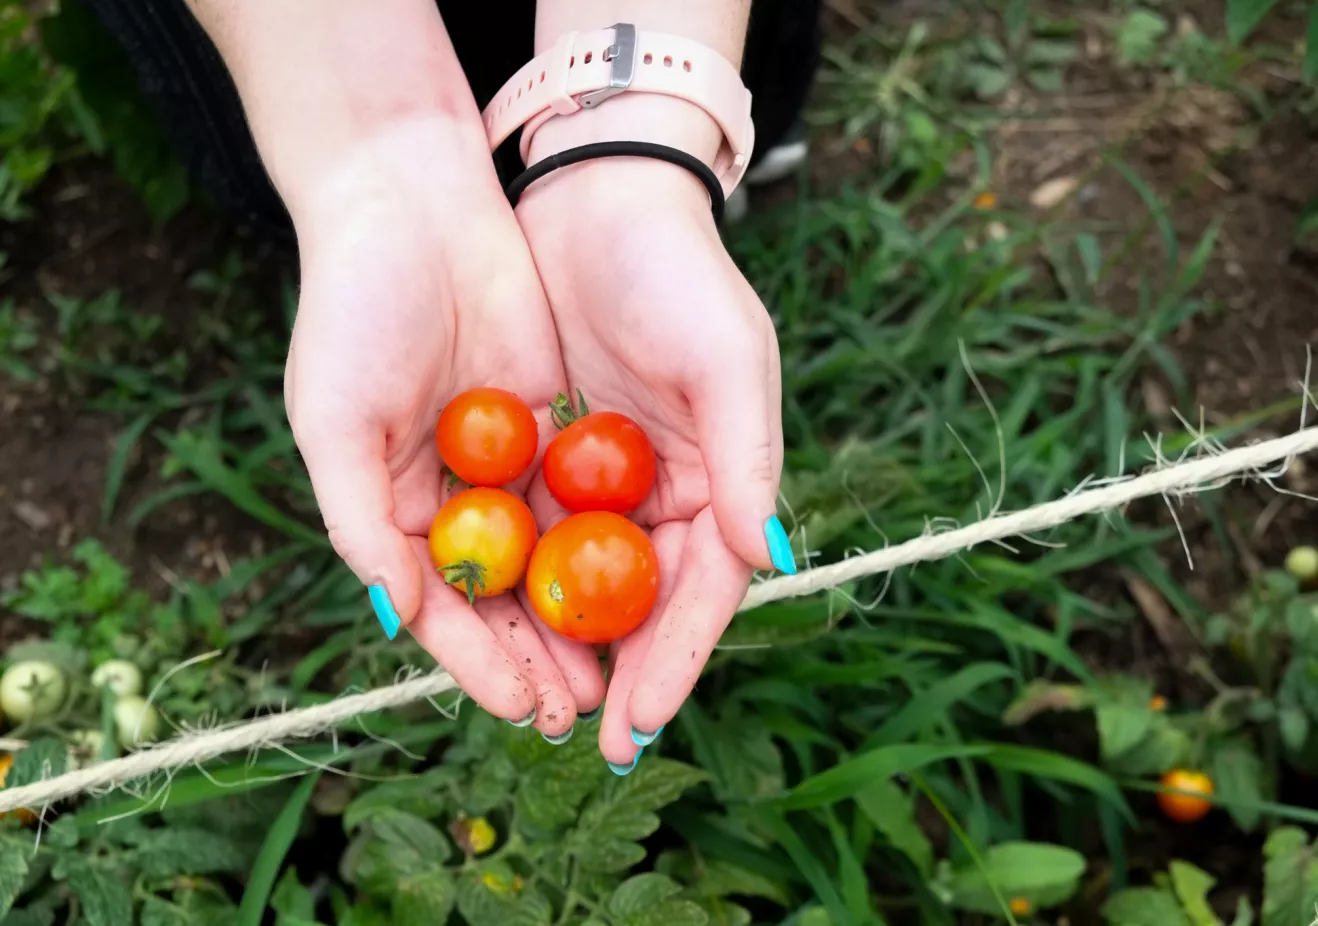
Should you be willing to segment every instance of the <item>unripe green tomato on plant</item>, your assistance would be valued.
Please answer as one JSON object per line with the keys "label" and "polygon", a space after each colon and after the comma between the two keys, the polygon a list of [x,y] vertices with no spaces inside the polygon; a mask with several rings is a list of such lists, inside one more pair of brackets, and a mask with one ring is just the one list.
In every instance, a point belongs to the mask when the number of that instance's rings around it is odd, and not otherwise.
{"label": "unripe green tomato on plant", "polygon": [[44,661],[27,661],[14,664],[0,676],[0,712],[16,724],[24,724],[46,719],[56,714],[64,704],[67,693],[67,681],[62,671],[52,663]]}
{"label": "unripe green tomato on plant", "polygon": [[85,768],[95,764],[101,760],[104,755],[104,735],[100,730],[92,729],[81,729],[73,732],[69,737],[70,749],[70,766],[75,769]]}
{"label": "unripe green tomato on plant", "polygon": [[1296,579],[1303,583],[1310,583],[1318,579],[1318,550],[1311,546],[1297,546],[1289,551],[1284,562],[1285,569]]}
{"label": "unripe green tomato on plant", "polygon": [[143,690],[143,677],[141,671],[135,664],[126,660],[112,659],[101,664],[92,672],[91,681],[93,687],[99,690],[108,687],[116,696],[139,695]]}
{"label": "unripe green tomato on plant", "polygon": [[115,702],[113,714],[119,743],[126,749],[134,749],[153,742],[158,738],[160,730],[160,716],[157,710],[139,695],[129,695],[120,698]]}

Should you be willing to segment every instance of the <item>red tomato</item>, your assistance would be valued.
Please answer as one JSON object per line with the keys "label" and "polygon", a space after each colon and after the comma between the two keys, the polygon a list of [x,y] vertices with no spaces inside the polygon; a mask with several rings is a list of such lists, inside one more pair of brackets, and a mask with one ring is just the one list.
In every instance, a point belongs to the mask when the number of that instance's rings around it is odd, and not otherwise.
{"label": "red tomato", "polygon": [[619,639],[638,627],[652,611],[658,594],[659,571],[657,555],[649,538],[636,524],[616,513],[597,511],[569,516],[547,531],[535,546],[527,571],[527,593],[534,611],[550,628],[571,639],[588,643],[604,643]]}
{"label": "red tomato", "polygon": [[504,485],[520,477],[534,460],[538,443],[537,423],[529,406],[512,392],[492,387],[480,387],[468,390],[453,398],[442,411],[436,429],[436,443],[441,459],[457,477],[472,486],[495,487]]}
{"label": "red tomato", "polygon": [[525,502],[504,490],[489,488],[472,488],[453,496],[435,516],[428,538],[430,555],[436,568],[448,582],[467,594],[471,602],[477,597],[494,596],[511,590],[522,578],[537,537],[537,527],[533,516]]}
{"label": "red tomato", "polygon": [[654,449],[644,431],[632,419],[615,412],[588,412],[582,402],[580,415],[572,410],[570,400],[561,394],[554,404],[555,416],[567,426],[549,442],[542,464],[547,487],[555,499],[571,512],[606,511],[625,514],[639,506],[650,493],[656,478],[656,459]]}

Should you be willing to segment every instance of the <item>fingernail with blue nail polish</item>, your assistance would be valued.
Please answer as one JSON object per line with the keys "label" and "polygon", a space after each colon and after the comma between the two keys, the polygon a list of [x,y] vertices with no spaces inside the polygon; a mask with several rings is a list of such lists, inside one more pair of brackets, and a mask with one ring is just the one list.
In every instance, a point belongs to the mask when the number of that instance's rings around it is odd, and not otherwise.
{"label": "fingernail with blue nail polish", "polygon": [[766,521],[764,529],[769,550],[774,567],[780,572],[789,575],[794,575],[797,571],[794,555],[789,538],[778,516],[774,515]]}
{"label": "fingernail with blue nail polish", "polygon": [[394,640],[401,625],[401,621],[389,597],[387,590],[381,585],[373,585],[368,587],[368,594],[371,604],[379,622],[390,641]]}
{"label": "fingernail with blue nail polish", "polygon": [[551,736],[547,735],[542,732],[542,737],[549,743],[555,745],[561,745],[570,740],[575,729],[571,727],[565,733],[555,736]]}
{"label": "fingernail with blue nail polish", "polygon": [[607,762],[609,768],[615,775],[620,777],[628,775],[636,766],[642,754],[643,750],[638,750],[631,763],[627,764],[618,764],[611,762]]}
{"label": "fingernail with blue nail polish", "polygon": [[602,710],[602,705],[590,711],[577,716],[580,722],[588,722],[592,721],[598,717]]}
{"label": "fingernail with blue nail polish", "polygon": [[536,717],[536,710],[534,707],[531,712],[521,720],[515,721],[510,720],[506,721],[515,727],[523,728],[533,723]]}
{"label": "fingernail with blue nail polish", "polygon": [[644,733],[632,727],[630,731],[630,735],[633,742],[637,745],[643,747],[647,746],[654,742],[664,728],[663,724],[653,733]]}

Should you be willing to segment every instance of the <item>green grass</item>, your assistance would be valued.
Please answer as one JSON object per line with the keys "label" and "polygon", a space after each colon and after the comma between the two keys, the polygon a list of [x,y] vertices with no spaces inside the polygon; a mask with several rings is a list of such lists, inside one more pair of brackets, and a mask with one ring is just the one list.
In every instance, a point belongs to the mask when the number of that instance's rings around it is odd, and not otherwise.
{"label": "green grass", "polygon": [[[1215,770],[1223,811],[1244,834],[1284,820],[1313,823],[1313,811],[1278,800],[1277,775],[1312,758],[1311,592],[1270,572],[1226,615],[1207,615],[1165,566],[1176,536],[1112,515],[855,583],[825,596],[770,604],[737,617],[660,747],[626,780],[606,775],[589,725],[558,749],[466,706],[455,719],[436,719],[430,705],[366,719],[324,738],[144,784],[139,793],[96,797],[61,818],[33,854],[27,833],[0,823],[0,925],[53,921],[194,923],[257,922],[268,905],[287,923],[439,923],[455,912],[469,923],[857,926],[1017,922],[1015,899],[1053,918],[1093,900],[1083,860],[1102,852],[1114,892],[1141,878],[1129,865],[1149,831],[1147,788],[1168,763],[1203,763]],[[1198,289],[1219,240],[1216,222],[1185,246],[1165,191],[1155,191],[1115,146],[1100,169],[1125,179],[1145,208],[1120,235],[1014,206],[975,207],[993,176],[992,134],[1008,86],[1050,92],[1080,49],[1080,25],[1013,2],[980,18],[959,16],[831,47],[814,116],[824,136],[872,142],[883,166],[800,196],[728,233],[729,246],[776,320],[782,350],[786,465],[782,491],[798,556],[814,565],[1060,496],[1090,478],[1129,472],[1150,459],[1138,378],[1154,369],[1186,400],[1188,379],[1166,342],[1186,320],[1211,310]],[[4,606],[48,625],[50,641],[6,656],[51,658],[80,680],[88,664],[114,655],[138,660],[155,684],[184,658],[221,651],[170,676],[159,705],[169,718],[202,726],[385,683],[428,658],[412,643],[387,644],[372,627],[360,587],[327,546],[281,405],[283,337],[269,319],[293,314],[294,290],[264,312],[241,253],[193,275],[194,294],[213,308],[188,357],[159,318],[137,314],[115,291],[87,300],[49,293],[39,323],[28,306],[0,305],[0,372],[22,382],[39,379],[124,423],[109,456],[102,519],[144,526],[166,508],[218,497],[266,529],[272,546],[208,585],[182,577],[166,601],[140,593],[123,567],[94,542],[25,575]],[[1152,709],[1153,681],[1126,677],[1094,654],[1122,646],[1136,613],[1118,582],[1122,570],[1153,586],[1215,655],[1242,644],[1250,658],[1204,702]],[[1111,26],[1124,66],[1237,89],[1249,63],[1291,57],[1155,27],[1161,13],[1122,8]],[[5,732],[34,739],[10,784],[35,777],[73,730],[100,727],[101,698],[80,682],[58,717]],[[172,170],[73,121],[58,131],[112,157],[160,216],[182,205]],[[1209,886],[1177,866],[1148,893],[1114,893],[1123,917],[1173,906],[1200,915]],[[18,60],[23,113],[48,90],[75,114],[90,81],[86,73],[38,79],[26,51]],[[1304,851],[1285,828],[1273,834],[1268,890],[1290,905],[1298,876],[1279,869]],[[129,509],[121,500],[138,449],[160,465],[165,487]],[[42,32],[64,66],[81,61],[77,14],[63,13]],[[15,137],[30,150],[47,151],[48,120],[27,117]],[[1137,284],[1136,304],[1114,313],[1106,295],[1116,274]],[[90,108],[97,125],[135,126],[128,110]],[[474,850],[470,834],[488,824],[494,845]],[[1282,674],[1262,655],[1294,652]],[[317,858],[315,847],[339,839],[336,858]],[[1248,428],[1248,417],[1218,429],[1225,438]],[[1293,104],[1263,101],[1259,119]],[[2,918],[14,901],[27,919]]]}

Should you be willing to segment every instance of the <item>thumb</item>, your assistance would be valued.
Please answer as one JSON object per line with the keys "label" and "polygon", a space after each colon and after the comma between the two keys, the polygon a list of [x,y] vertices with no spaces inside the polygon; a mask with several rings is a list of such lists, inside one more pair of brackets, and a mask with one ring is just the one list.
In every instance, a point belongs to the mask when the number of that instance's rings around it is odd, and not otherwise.
{"label": "thumb", "polygon": [[385,634],[390,640],[419,613],[423,576],[416,554],[394,518],[393,481],[385,460],[383,432],[372,436],[349,432],[349,427],[311,425],[293,428],[332,547],[367,588],[370,601]]}
{"label": "thumb", "polygon": [[788,537],[775,511],[783,458],[781,415],[781,381],[777,351],[761,345],[734,352],[725,351],[707,369],[690,398],[710,488],[712,508],[719,532],[730,549],[752,566],[792,574],[797,571]]}

